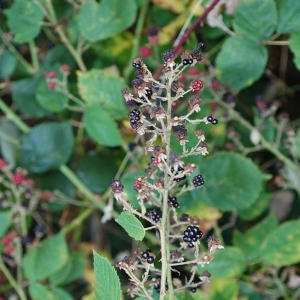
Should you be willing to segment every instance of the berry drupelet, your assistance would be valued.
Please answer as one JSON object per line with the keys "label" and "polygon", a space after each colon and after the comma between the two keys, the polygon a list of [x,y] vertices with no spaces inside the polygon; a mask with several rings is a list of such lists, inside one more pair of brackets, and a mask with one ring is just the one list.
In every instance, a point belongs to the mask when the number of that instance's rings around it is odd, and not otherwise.
{"label": "berry drupelet", "polygon": [[189,248],[193,248],[194,246],[194,244],[192,243],[196,242],[201,239],[203,235],[202,230],[201,232],[197,226],[187,226],[186,230],[184,232],[183,241],[187,243]]}
{"label": "berry drupelet", "polygon": [[201,186],[204,185],[205,182],[203,177],[200,173],[199,175],[195,176],[192,181],[193,184],[196,188]]}
{"label": "berry drupelet", "polygon": [[178,201],[177,202],[177,198],[173,196],[174,197],[170,197],[169,195],[168,200],[169,207],[170,206],[175,208],[179,208],[180,205]]}

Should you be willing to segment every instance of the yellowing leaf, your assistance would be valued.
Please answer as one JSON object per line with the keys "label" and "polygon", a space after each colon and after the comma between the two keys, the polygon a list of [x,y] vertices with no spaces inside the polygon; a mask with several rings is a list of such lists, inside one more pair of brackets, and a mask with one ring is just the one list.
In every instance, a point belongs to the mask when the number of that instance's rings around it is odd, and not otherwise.
{"label": "yellowing leaf", "polygon": [[[178,33],[178,32],[182,27],[186,21],[187,17],[187,13],[188,13],[192,12],[194,8],[197,1],[193,1],[189,6],[187,9],[187,12],[183,11],[184,10],[176,11],[182,13],[173,21],[167,25],[162,28],[159,35],[159,44],[162,45],[169,43],[174,40],[174,39]],[[198,16],[202,14],[204,10],[205,9],[201,6],[194,12],[194,16]],[[166,3],[165,6],[169,2],[175,3],[173,2],[175,1],[160,1]],[[153,0],[156,1],[158,0]]]}

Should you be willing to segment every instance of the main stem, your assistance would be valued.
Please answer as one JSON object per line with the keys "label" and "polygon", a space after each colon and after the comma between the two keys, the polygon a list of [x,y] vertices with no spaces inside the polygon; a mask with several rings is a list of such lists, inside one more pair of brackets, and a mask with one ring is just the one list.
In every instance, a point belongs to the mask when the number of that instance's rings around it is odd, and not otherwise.
{"label": "main stem", "polygon": [[[169,191],[165,189],[163,196],[162,222],[161,237],[161,252],[162,258],[161,289],[160,300],[164,299],[165,292],[166,282],[168,282],[168,289],[169,299],[173,299],[174,293],[173,289],[172,280],[171,268],[168,267],[168,263],[170,258],[170,247],[169,243],[170,229],[170,222],[168,204],[168,196]],[[169,165],[171,132],[172,127],[171,118],[172,101],[171,98],[171,86],[172,80],[170,79],[167,86],[167,100],[168,98],[167,117],[166,116],[167,123],[166,130],[164,133],[164,140],[166,152],[167,160],[167,165]],[[164,185],[166,188],[169,184],[169,178],[165,172]]]}

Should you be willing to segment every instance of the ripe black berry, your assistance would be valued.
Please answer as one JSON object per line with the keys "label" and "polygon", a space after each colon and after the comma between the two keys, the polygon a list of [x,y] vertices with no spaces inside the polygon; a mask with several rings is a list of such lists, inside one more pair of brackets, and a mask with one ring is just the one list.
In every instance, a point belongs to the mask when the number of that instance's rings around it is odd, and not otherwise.
{"label": "ripe black berry", "polygon": [[178,208],[180,206],[178,200],[177,202],[177,198],[175,197],[168,197],[168,202],[169,206],[176,208]]}
{"label": "ripe black berry", "polygon": [[147,212],[147,216],[151,219],[156,223],[159,221],[161,216],[160,216],[159,212],[158,212],[154,209],[151,210]]}
{"label": "ripe black berry", "polygon": [[146,91],[147,96],[150,97],[153,93],[151,88],[147,88]]}
{"label": "ripe black berry", "polygon": [[146,251],[144,252],[143,252],[141,256],[143,257],[141,258],[147,259],[149,257],[149,253]]}
{"label": "ripe black berry", "polygon": [[195,176],[192,181],[192,182],[195,187],[199,187],[203,185],[205,183],[202,175],[200,174],[196,176]]}
{"label": "ripe black berry", "polygon": [[213,122],[214,118],[213,119],[212,115],[208,115],[210,116],[207,116],[207,121],[209,122]]}
{"label": "ripe black berry", "polygon": [[154,258],[152,257],[148,257],[147,259],[147,263],[152,264],[154,262]]}
{"label": "ripe black berry", "polygon": [[141,64],[133,62],[132,65],[134,68],[139,69],[141,68]]}
{"label": "ripe black berry", "polygon": [[193,248],[194,246],[193,242],[197,242],[202,236],[203,234],[197,226],[187,226],[186,230],[184,231],[183,240],[184,242],[189,243],[188,246],[189,248]]}
{"label": "ripe black berry", "polygon": [[214,125],[215,125],[219,122],[217,121],[219,120],[216,119],[212,120],[211,124],[212,123]]}
{"label": "ripe black berry", "polygon": [[[160,292],[161,288],[160,282],[161,283],[160,279],[159,277],[156,284],[154,284],[154,289],[156,292]],[[168,284],[166,283],[165,287],[165,291],[169,290],[168,289]]]}
{"label": "ripe black berry", "polygon": [[193,287],[189,287],[188,290],[192,293],[196,293],[197,289],[198,288]]}

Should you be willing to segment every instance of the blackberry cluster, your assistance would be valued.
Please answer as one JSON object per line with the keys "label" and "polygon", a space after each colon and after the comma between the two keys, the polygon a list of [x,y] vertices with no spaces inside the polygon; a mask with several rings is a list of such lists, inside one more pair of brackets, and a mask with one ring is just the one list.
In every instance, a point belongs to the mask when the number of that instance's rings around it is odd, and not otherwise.
{"label": "blackberry cluster", "polygon": [[203,177],[200,173],[199,175],[195,176],[192,181],[193,184],[196,188],[201,186],[204,185],[205,182]]}
{"label": "blackberry cluster", "polygon": [[183,136],[187,136],[187,130],[185,126],[186,125],[180,124],[182,125],[178,125],[176,129],[175,129],[177,134]]}
{"label": "blackberry cluster", "polygon": [[202,230],[201,232],[197,226],[187,226],[186,230],[184,232],[183,241],[187,243],[189,243],[188,246],[189,248],[193,248],[194,246],[193,242],[195,242],[198,240],[200,240],[203,235]]}
{"label": "blackberry cluster", "polygon": [[[186,179],[186,175],[184,175],[181,177],[174,178],[174,181],[179,182],[185,179]],[[176,176],[182,172],[183,170],[184,172],[184,168],[180,167],[179,166],[176,172],[175,171],[175,176]],[[171,172],[174,173],[174,167],[171,167]]]}
{"label": "blackberry cluster", "polygon": [[147,217],[148,217],[154,221],[156,224],[159,221],[161,216],[159,212],[154,209],[151,210],[147,212]]}
{"label": "blackberry cluster", "polygon": [[178,208],[180,206],[179,202],[178,202],[176,197],[172,196],[174,197],[170,197],[169,195],[168,199],[168,203],[171,207]]}
{"label": "blackberry cluster", "polygon": [[139,110],[135,109],[133,109],[129,114],[128,116],[130,120],[130,124],[132,128],[140,121],[140,116],[141,114]]}
{"label": "blackberry cluster", "polygon": [[169,49],[170,50],[166,50],[163,54],[162,52],[162,57],[163,61],[166,61],[175,59],[176,55],[174,51]]}
{"label": "blackberry cluster", "polygon": [[213,124],[214,125],[215,125],[219,122],[218,121],[217,119],[213,119],[215,118],[211,115],[207,116],[207,121]]}
{"label": "blackberry cluster", "polygon": [[201,42],[199,43],[198,44],[195,49],[191,51],[191,55],[193,59],[197,60],[198,62],[202,60],[202,54],[201,56],[200,51],[204,44]]}
{"label": "blackberry cluster", "polygon": [[141,254],[143,255],[141,255],[143,259],[147,261],[147,263],[152,264],[154,262],[154,258],[155,257],[151,256],[150,252],[151,254],[151,250],[149,249],[146,250],[146,251]]}
{"label": "blackberry cluster", "polygon": [[41,237],[45,235],[46,233],[46,228],[44,226],[40,225],[37,224],[34,229],[35,235]]}

